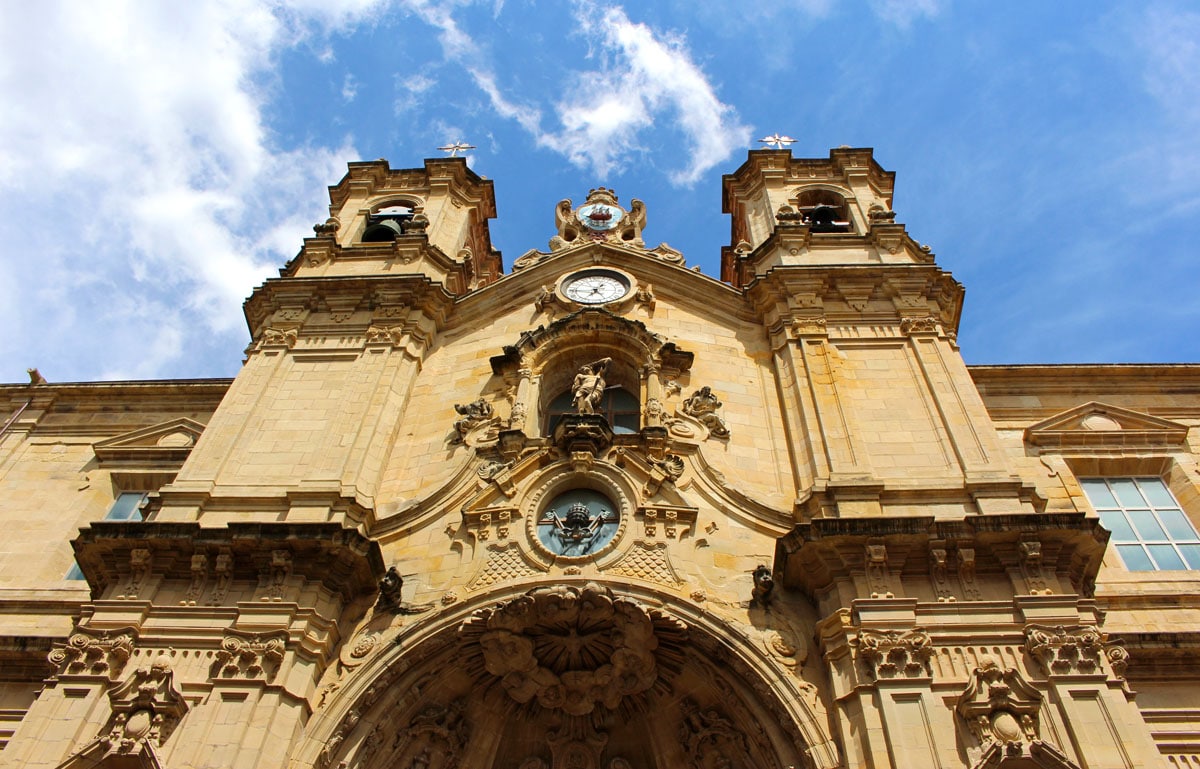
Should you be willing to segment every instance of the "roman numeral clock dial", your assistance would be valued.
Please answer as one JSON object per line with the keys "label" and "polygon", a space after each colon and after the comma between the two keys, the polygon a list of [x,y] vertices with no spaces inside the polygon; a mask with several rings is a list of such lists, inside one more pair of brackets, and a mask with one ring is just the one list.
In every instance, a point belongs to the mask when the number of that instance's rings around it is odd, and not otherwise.
{"label": "roman numeral clock dial", "polygon": [[569,299],[582,304],[595,305],[604,304],[621,299],[629,293],[631,285],[628,279],[622,274],[607,270],[587,270],[567,277],[562,283],[562,291]]}

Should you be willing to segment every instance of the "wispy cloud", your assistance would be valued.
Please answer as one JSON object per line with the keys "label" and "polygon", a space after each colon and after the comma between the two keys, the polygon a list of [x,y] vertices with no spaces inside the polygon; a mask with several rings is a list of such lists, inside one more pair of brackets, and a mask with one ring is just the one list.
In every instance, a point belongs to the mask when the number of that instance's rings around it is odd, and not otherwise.
{"label": "wispy cloud", "polygon": [[559,129],[546,129],[541,108],[505,93],[493,68],[477,43],[456,23],[449,6],[421,0],[407,0],[408,9],[436,29],[445,57],[462,65],[498,115],[514,121],[540,145],[558,152],[578,167],[591,169],[602,176],[619,171],[640,147],[650,129],[668,129],[681,137],[687,165],[671,174],[672,183],[690,185],[749,141],[750,129],[739,122],[733,108],[721,102],[713,85],[694,61],[684,38],[654,31],[649,26],[631,21],[621,6],[599,6],[587,0],[575,4],[575,22],[596,50],[591,56],[598,66],[576,71],[561,90],[574,95],[553,106]]}
{"label": "wispy cloud", "polygon": [[617,169],[638,146],[642,133],[653,126],[659,126],[664,118],[683,136],[688,164],[670,175],[674,184],[690,184],[748,142],[751,130],[739,122],[734,109],[719,100],[711,83],[692,58],[684,38],[655,32],[646,25],[632,22],[620,6],[599,7],[588,1],[576,4],[576,19],[591,39],[599,45],[602,67],[577,74],[577,81],[569,90],[573,97],[556,105],[563,130],[548,138],[577,165],[589,165],[601,176]]}
{"label": "wispy cloud", "polygon": [[870,0],[872,11],[882,20],[903,29],[908,29],[920,17],[933,18],[941,12],[943,5],[943,0]]}
{"label": "wispy cloud", "polygon": [[[0,273],[9,289],[0,314],[0,358],[29,357],[29,339],[40,339],[37,360],[14,360],[14,365],[40,365],[51,379],[74,369],[108,378],[188,373],[187,359],[220,335],[222,347],[236,350],[241,302],[250,289],[293,253],[299,236],[323,213],[322,189],[355,154],[351,146],[278,149],[264,123],[265,83],[275,53],[305,38],[315,27],[344,25],[371,7],[364,1],[308,7],[253,0],[230,0],[221,3],[118,5],[88,15],[59,4],[6,5],[0,13],[0,42],[8,53],[0,74],[0,94],[10,107],[0,114],[0,201],[6,212],[0,231],[6,242],[23,244],[0,255]],[[96,323],[69,324],[69,316],[96,318]],[[114,339],[108,329],[120,326],[129,336]],[[73,312],[62,316],[62,303],[71,303]],[[54,316],[61,326],[43,322]]]}

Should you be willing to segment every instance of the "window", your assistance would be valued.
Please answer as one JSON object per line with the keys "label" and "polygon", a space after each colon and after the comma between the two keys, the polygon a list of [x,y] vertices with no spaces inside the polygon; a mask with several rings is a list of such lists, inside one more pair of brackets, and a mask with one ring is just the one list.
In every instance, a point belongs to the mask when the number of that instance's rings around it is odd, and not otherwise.
{"label": "window", "polygon": [[[622,387],[618,386],[606,391],[595,413],[606,418],[614,434],[632,434],[638,432],[640,425],[640,406],[638,398]],[[573,401],[573,392],[569,389],[556,396],[551,402],[547,410],[546,435],[551,434],[560,417],[566,414],[576,413]]]}
{"label": "window", "polygon": [[[143,519],[141,507],[147,496],[147,492],[121,492],[106,514],[103,520],[114,521],[139,521]],[[81,580],[86,579],[77,563],[69,570],[64,579],[69,580]]]}
{"label": "window", "polygon": [[1112,534],[1112,542],[1126,567],[1132,571],[1200,569],[1200,536],[1161,478],[1115,478],[1081,479],[1081,484],[1102,523]]}

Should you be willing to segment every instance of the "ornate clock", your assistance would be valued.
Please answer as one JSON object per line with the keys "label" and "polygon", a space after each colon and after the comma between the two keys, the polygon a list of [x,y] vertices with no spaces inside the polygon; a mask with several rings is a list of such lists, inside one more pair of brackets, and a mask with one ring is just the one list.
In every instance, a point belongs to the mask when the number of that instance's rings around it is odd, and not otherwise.
{"label": "ornate clock", "polygon": [[567,277],[563,282],[561,288],[566,297],[578,303],[594,305],[609,303],[623,298],[630,292],[631,286],[629,279],[620,273],[602,269],[593,269],[579,272]]}

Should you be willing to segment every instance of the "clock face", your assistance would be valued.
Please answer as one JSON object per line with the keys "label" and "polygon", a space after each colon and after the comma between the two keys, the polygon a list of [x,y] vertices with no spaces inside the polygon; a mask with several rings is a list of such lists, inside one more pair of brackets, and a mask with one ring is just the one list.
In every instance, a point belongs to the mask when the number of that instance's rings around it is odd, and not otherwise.
{"label": "clock face", "polygon": [[619,224],[625,213],[621,208],[601,203],[594,203],[580,207],[576,212],[576,217],[584,227],[594,231],[605,231],[613,229]]}
{"label": "clock face", "polygon": [[573,276],[564,282],[562,289],[568,298],[583,304],[603,304],[617,300],[625,296],[631,287],[628,282],[621,274],[600,270],[591,270]]}

